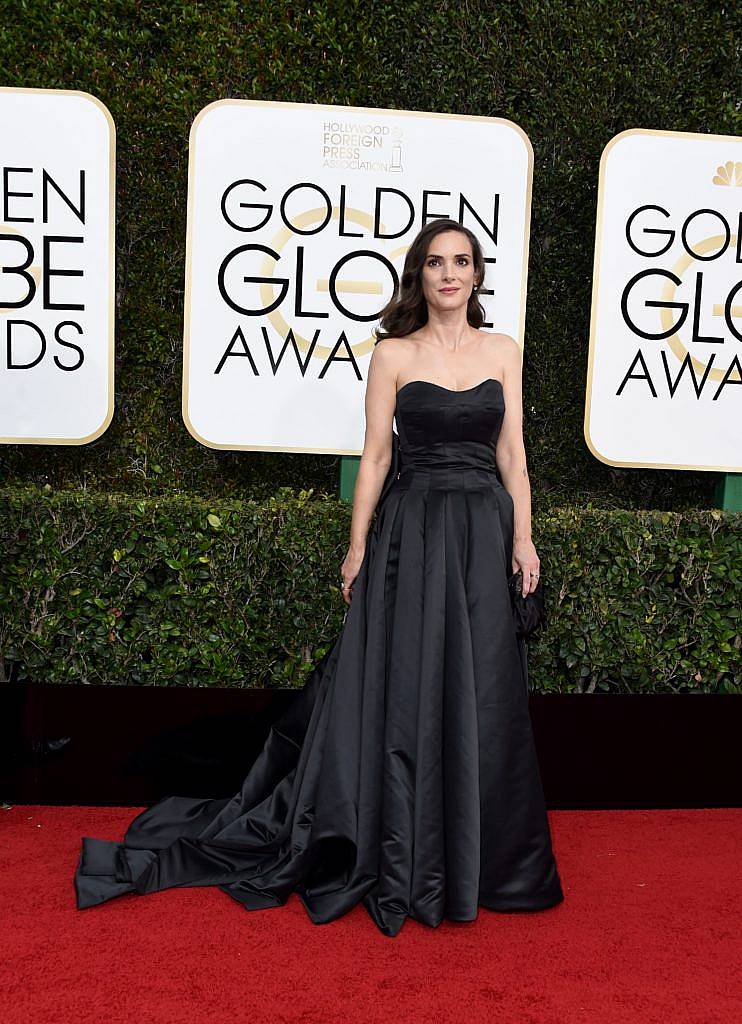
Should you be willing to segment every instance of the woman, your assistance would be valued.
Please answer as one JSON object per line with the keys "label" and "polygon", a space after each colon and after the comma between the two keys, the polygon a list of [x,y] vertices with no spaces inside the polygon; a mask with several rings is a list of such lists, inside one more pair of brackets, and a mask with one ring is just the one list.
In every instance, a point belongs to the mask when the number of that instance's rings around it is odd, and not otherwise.
{"label": "woman", "polygon": [[433,927],[446,919],[474,921],[480,905],[498,911],[533,911],[553,906],[564,899],[553,852],[530,721],[524,651],[513,624],[507,582],[511,569],[523,571],[523,594],[537,587],[540,563],[530,536],[530,495],[522,437],[520,351],[512,338],[480,331],[484,316],[477,294],[485,277],[482,250],[474,234],[453,221],[441,219],[426,224],[408,250],[400,286],[384,311],[367,377],[365,441],[354,496],[350,543],[342,568],[342,593],[349,608],[340,635],[272,731],[238,794],[228,799],[165,798],[135,818],[121,843],[85,838],[75,880],[78,909],[89,907],[124,893],[143,894],[175,886],[216,885],[251,910],[282,905],[295,890],[315,924],[332,922],[361,901],[384,935],[396,936],[408,916]]}

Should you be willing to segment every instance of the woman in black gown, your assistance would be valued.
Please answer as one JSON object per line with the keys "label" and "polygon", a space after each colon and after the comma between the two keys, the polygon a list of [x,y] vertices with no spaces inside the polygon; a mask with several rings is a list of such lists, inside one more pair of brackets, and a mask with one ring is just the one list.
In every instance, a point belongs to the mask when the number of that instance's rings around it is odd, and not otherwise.
{"label": "woman in black gown", "polygon": [[538,584],[539,560],[530,537],[530,494],[522,439],[520,349],[511,338],[478,330],[485,319],[477,294],[485,273],[477,237],[453,221],[439,219],[426,224],[408,250],[400,287],[384,312],[370,364],[366,394],[366,436],[354,496],[350,546],[342,568],[342,591],[348,607],[342,631],[275,725],[237,795],[226,799],[164,798],[134,818],[121,843],[85,837],[74,882],[79,910],[127,893],[139,895],[177,886],[218,886],[249,910],[280,906],[296,891],[314,923],[332,922],[361,901],[383,934],[395,937],[408,916],[428,925],[476,919],[479,905],[497,911],[536,911],[564,900],[553,851],[529,713],[526,659],[513,623],[507,583],[510,571],[522,569],[524,594]]}

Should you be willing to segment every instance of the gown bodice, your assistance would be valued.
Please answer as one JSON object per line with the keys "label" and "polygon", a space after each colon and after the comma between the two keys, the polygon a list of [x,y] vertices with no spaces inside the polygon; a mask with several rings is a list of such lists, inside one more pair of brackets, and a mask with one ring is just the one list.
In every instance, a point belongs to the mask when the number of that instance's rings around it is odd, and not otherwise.
{"label": "gown bodice", "polygon": [[443,486],[459,487],[497,477],[495,450],[505,411],[502,383],[490,377],[471,388],[457,391],[426,381],[412,381],[401,387],[397,393],[395,416],[398,433],[398,471],[401,480],[424,477],[428,482]]}

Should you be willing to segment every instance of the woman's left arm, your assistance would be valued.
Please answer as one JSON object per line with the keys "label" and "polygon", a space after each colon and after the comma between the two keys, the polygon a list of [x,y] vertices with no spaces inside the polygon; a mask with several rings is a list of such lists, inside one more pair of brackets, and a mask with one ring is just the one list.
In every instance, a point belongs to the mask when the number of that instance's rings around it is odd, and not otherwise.
{"label": "woman's left arm", "polygon": [[512,572],[520,570],[523,575],[522,591],[524,596],[537,587],[540,570],[540,561],[531,537],[531,492],[523,437],[522,388],[522,354],[518,342],[506,335],[502,335],[500,351],[502,358],[505,413],[496,448],[496,463],[504,485],[514,500],[514,526],[512,564]]}

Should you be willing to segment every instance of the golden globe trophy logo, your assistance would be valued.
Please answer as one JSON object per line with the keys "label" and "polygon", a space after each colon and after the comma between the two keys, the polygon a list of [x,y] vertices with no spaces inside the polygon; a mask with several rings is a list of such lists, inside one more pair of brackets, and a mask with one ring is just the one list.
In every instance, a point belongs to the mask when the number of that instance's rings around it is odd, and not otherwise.
{"label": "golden globe trophy logo", "polygon": [[588,378],[584,431],[592,454],[609,465],[741,472],[742,462],[742,138],[633,128],[618,135],[605,147],[600,164]]}
{"label": "golden globe trophy logo", "polygon": [[374,341],[372,331],[400,276],[410,241],[424,224],[437,217],[453,217],[471,228],[482,242],[488,266],[483,299],[489,328],[523,338],[533,153],[526,135],[512,122],[500,119],[319,105],[225,100],[208,105],[193,122],[190,150],[184,339],[183,418],[190,432],[200,442],[213,448],[359,454],[363,448],[365,380]]}
{"label": "golden globe trophy logo", "polygon": [[82,91],[0,88],[0,135],[2,139],[0,229],[0,438],[5,443],[85,444],[100,436],[111,422],[114,405],[114,282],[115,128],[109,111],[94,97]]}

